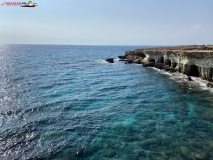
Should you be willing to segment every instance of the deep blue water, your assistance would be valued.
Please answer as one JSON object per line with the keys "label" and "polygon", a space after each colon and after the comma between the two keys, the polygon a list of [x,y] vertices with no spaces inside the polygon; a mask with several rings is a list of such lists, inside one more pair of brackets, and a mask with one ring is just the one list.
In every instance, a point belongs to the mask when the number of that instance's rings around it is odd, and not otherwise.
{"label": "deep blue water", "polygon": [[138,159],[142,160],[149,159],[170,160],[213,159],[213,93],[207,90],[198,89],[192,90],[187,82],[180,83],[159,71],[133,64],[126,64],[117,60],[112,65],[103,61],[108,58],[115,58],[120,55],[124,55],[125,50],[134,50],[146,46],[74,46],[52,45],[0,45],[0,52],[0,159],[55,159],[59,160],[74,159],[106,159],[133,160]]}

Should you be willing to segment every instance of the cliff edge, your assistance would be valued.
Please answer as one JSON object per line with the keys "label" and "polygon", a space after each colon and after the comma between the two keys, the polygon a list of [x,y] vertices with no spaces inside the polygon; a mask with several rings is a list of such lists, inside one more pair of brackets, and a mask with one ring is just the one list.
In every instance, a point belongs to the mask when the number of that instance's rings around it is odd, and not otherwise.
{"label": "cliff edge", "polygon": [[206,46],[202,45],[204,46],[194,46],[172,47],[150,48],[142,49],[138,49],[134,51],[127,51],[125,52],[125,56],[119,56],[120,59],[123,59],[130,63],[134,62],[135,63],[141,63],[144,67],[148,66],[155,67],[161,69],[163,69],[170,72],[174,72],[177,71],[185,74],[189,76],[193,76],[200,77],[211,82],[213,82],[213,46]]}

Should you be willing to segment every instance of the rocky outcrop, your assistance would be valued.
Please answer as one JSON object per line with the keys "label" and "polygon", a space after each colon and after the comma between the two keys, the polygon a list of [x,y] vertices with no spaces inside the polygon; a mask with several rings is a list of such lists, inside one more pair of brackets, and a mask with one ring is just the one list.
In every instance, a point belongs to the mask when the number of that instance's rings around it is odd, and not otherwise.
{"label": "rocky outcrop", "polygon": [[114,59],[112,58],[110,58],[106,60],[106,62],[113,63],[114,63]]}
{"label": "rocky outcrop", "polygon": [[155,67],[161,69],[163,69],[170,72],[175,72],[177,71],[185,74],[189,76],[193,76],[200,77],[211,82],[213,82],[213,48],[208,48],[208,47],[203,48],[175,47],[168,48],[170,47],[166,48],[158,48],[140,49],[133,51],[126,51],[125,54],[125,58],[129,61],[138,62],[142,63],[142,65],[146,67],[147,66]]}
{"label": "rocky outcrop", "polygon": [[207,83],[207,87],[213,88],[213,83]]}
{"label": "rocky outcrop", "polygon": [[133,63],[140,64],[141,64],[141,60],[139,59],[137,59],[133,61]]}
{"label": "rocky outcrop", "polygon": [[126,58],[125,54],[124,56],[118,56],[119,59],[126,59]]}
{"label": "rocky outcrop", "polygon": [[188,81],[193,81],[189,75],[187,78]]}
{"label": "rocky outcrop", "polygon": [[156,65],[152,62],[142,62],[142,66],[147,67],[154,67]]}
{"label": "rocky outcrop", "polygon": [[140,61],[144,61],[142,60],[146,57],[145,56],[144,54],[140,52],[130,51],[126,51],[125,53],[125,57],[129,60],[133,61],[137,59],[139,59]]}

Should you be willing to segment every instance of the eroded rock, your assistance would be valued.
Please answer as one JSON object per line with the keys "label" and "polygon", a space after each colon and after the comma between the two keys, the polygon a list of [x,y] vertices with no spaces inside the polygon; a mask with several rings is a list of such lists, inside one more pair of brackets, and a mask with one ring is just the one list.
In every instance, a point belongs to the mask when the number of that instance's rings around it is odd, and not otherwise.
{"label": "eroded rock", "polygon": [[125,54],[124,56],[118,56],[118,58],[122,60],[122,59],[126,59],[126,58]]}
{"label": "eroded rock", "polygon": [[163,68],[165,71],[176,72],[177,70],[166,65],[164,66],[163,67]]}
{"label": "eroded rock", "polygon": [[159,69],[163,69],[164,68],[164,64],[162,63],[158,63],[154,66]]}
{"label": "eroded rock", "polygon": [[110,58],[106,60],[106,62],[113,63],[114,63],[114,58]]}
{"label": "eroded rock", "polygon": [[213,88],[213,83],[207,83],[206,86],[212,88]]}
{"label": "eroded rock", "polygon": [[189,75],[187,78],[188,81],[193,81]]}
{"label": "eroded rock", "polygon": [[[213,82],[213,46],[209,47],[211,48],[205,49],[204,47],[198,46],[197,47],[193,46],[186,46],[182,47],[178,46],[180,47],[168,47],[154,48],[138,49],[134,51],[127,51],[125,52],[125,56],[119,56],[119,58],[123,59],[127,59],[128,63],[140,63],[138,59],[140,59],[141,62],[144,67],[150,66],[155,67],[159,69],[163,69],[169,72],[175,72],[177,71],[186,75],[189,76],[201,77],[203,79]],[[208,86],[213,88],[213,84],[208,84]],[[147,61],[152,62],[154,62],[154,65],[150,63],[147,63]],[[187,80],[191,81],[191,78]]]}
{"label": "eroded rock", "polygon": [[137,60],[133,61],[133,63],[140,64],[141,64],[141,63],[140,59],[135,59]]}
{"label": "eroded rock", "polygon": [[144,67],[154,67],[155,66],[154,62],[143,62],[142,65]]}

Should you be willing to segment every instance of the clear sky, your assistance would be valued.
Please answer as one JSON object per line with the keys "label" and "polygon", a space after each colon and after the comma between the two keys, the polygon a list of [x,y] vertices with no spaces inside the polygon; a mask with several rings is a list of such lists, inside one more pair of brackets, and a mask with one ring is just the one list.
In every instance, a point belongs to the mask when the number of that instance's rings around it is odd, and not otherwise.
{"label": "clear sky", "polygon": [[[213,0],[65,0],[61,1],[49,0],[34,0],[31,2],[38,3],[37,7],[28,8],[16,6],[0,6],[0,44],[57,44],[80,45],[166,45],[213,44]],[[1,4],[5,2],[29,2],[27,1],[14,1],[0,0]]]}

